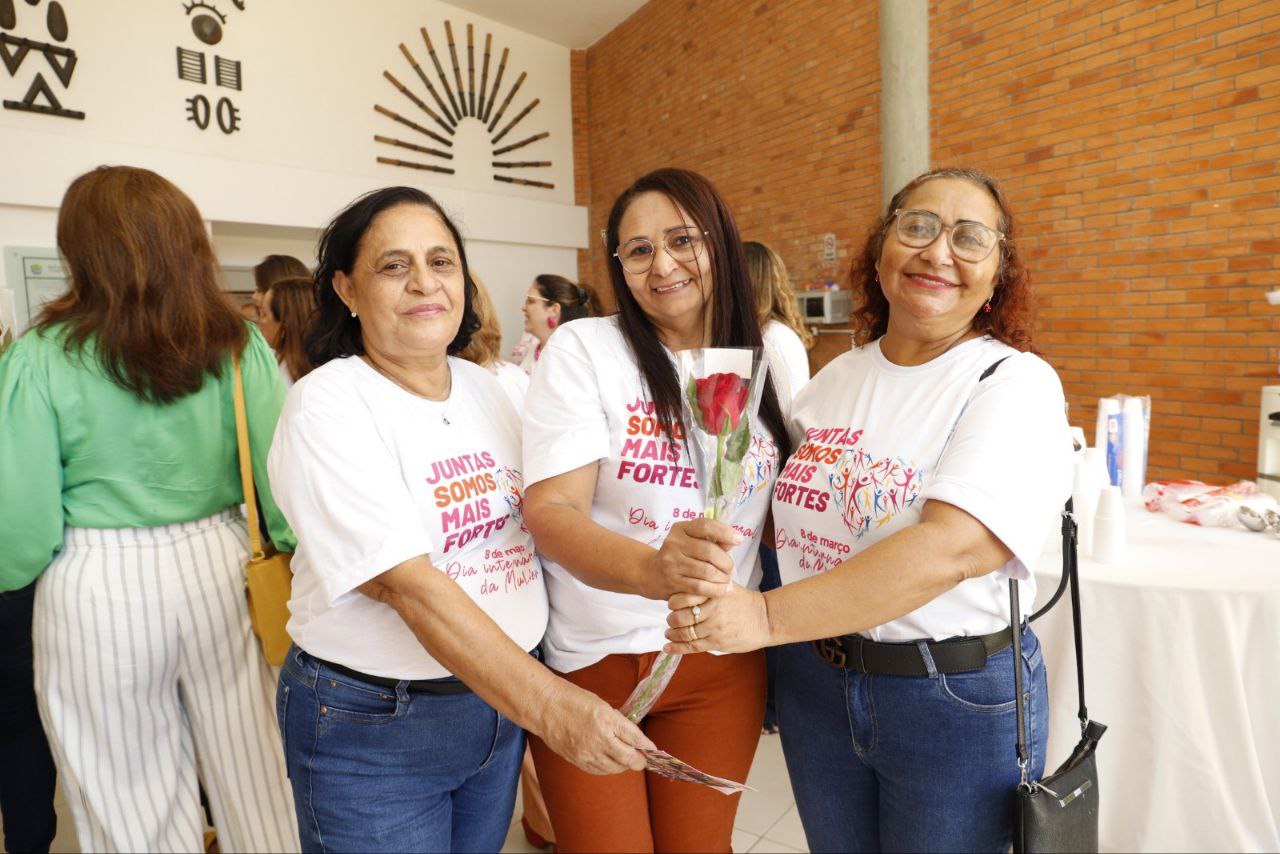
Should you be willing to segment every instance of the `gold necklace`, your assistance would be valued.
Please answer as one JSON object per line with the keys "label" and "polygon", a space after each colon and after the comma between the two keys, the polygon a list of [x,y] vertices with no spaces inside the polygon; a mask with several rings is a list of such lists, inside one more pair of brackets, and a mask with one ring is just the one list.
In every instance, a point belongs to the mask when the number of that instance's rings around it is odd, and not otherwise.
{"label": "gold necklace", "polygon": [[452,381],[452,372],[446,361],[448,383],[443,401],[432,398],[411,388],[371,359],[367,354],[361,358],[371,367],[403,390],[414,396],[437,404],[444,403],[444,407],[440,414],[442,424],[449,427],[451,423],[447,416],[448,409],[451,403]]}

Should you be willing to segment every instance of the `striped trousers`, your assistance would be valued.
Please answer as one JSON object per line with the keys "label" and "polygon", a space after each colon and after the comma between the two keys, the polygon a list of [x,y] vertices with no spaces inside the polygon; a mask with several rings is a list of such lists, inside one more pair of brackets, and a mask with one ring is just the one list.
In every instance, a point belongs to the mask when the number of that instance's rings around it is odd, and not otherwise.
{"label": "striped trousers", "polygon": [[206,788],[222,852],[299,850],[299,839],[278,729],[274,723],[271,679],[250,627],[243,585],[247,540],[244,521],[232,510],[202,520],[145,529],[67,529],[63,548],[38,581],[33,622],[35,681],[41,715],[83,851],[202,852],[202,821],[196,780]]}

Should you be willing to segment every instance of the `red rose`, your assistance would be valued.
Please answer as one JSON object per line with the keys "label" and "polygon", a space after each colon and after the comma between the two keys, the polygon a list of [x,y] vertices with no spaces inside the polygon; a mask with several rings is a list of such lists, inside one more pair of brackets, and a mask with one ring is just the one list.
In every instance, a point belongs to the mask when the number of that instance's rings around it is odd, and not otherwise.
{"label": "red rose", "polygon": [[730,432],[738,426],[748,399],[749,384],[737,373],[716,373],[702,379],[695,379],[697,391],[697,409],[703,428],[712,434]]}

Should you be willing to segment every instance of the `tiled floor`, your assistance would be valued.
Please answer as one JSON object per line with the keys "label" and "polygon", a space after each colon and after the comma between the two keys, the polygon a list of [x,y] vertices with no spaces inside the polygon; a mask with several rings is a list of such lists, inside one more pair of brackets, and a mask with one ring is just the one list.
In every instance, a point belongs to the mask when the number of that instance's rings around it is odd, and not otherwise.
{"label": "tiled floor", "polygon": [[[747,783],[757,791],[744,793],[740,803],[732,841],[733,852],[747,852],[807,852],[808,848],[795,806],[778,735],[762,736]],[[502,849],[503,854],[533,854],[538,851],[526,842],[517,813]]]}
{"label": "tiled floor", "polygon": [[[778,736],[762,736],[747,783],[758,791],[744,793],[740,803],[732,841],[733,852],[747,852],[808,852],[807,845],[795,806]],[[51,848],[51,854],[76,854],[80,849],[60,790],[55,804],[59,817],[58,833]],[[517,813],[501,852],[505,854],[532,854],[538,851],[526,843]]]}

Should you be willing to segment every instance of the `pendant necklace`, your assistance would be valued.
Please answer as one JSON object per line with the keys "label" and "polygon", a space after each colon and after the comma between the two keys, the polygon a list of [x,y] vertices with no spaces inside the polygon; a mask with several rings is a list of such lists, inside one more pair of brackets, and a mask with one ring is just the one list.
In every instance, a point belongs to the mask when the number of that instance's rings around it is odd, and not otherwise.
{"label": "pendant necklace", "polygon": [[452,380],[452,370],[448,368],[448,385],[446,389],[444,401],[437,400],[422,394],[409,387],[379,365],[366,355],[361,358],[377,372],[388,379],[403,390],[414,396],[427,401],[438,404],[443,402],[444,406],[440,414],[441,422],[444,426],[450,426],[451,423],[447,416],[448,410],[451,404]]}

